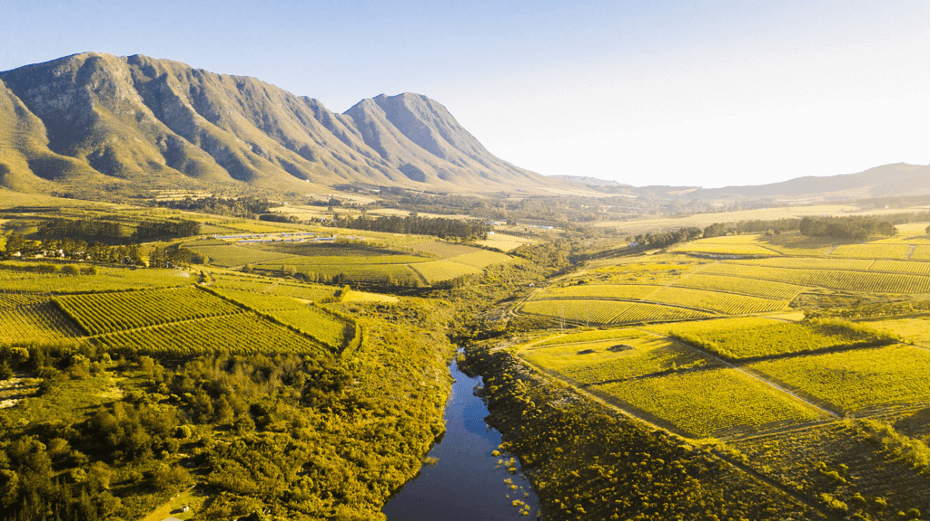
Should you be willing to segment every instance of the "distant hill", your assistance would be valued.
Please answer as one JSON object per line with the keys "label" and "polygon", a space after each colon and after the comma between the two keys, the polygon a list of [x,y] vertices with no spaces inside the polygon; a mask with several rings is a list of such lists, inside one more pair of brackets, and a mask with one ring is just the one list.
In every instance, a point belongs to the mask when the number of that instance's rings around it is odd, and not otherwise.
{"label": "distant hill", "polygon": [[555,179],[588,185],[602,187],[631,187],[631,185],[623,184],[613,180],[605,180],[593,177],[587,176],[557,175],[552,175],[548,178]]}
{"label": "distant hill", "polygon": [[173,61],[140,56],[119,57],[97,53],[84,53],[0,73],[0,186],[22,191],[59,192],[97,186],[113,191],[245,184],[284,191],[347,184],[365,184],[473,192],[545,190],[562,184],[508,163],[489,153],[441,104],[426,97],[408,93],[363,100],[343,114],[331,112],[315,99],[298,96],[254,78],[216,74]]}
{"label": "distant hill", "polygon": [[927,165],[913,165],[898,163],[875,167],[859,173],[827,176],[808,176],[791,179],[783,182],[751,186],[731,186],[713,189],[699,189],[682,194],[683,198],[710,200],[744,198],[749,199],[764,198],[794,200],[805,199],[843,199],[897,196],[917,196],[931,194],[931,168]]}

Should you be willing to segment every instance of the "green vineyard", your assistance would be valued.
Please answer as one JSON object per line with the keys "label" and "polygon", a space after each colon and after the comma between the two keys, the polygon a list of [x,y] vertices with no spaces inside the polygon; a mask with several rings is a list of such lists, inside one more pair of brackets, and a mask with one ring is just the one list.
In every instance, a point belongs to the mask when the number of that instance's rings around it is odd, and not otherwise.
{"label": "green vineyard", "polygon": [[122,350],[127,349],[141,353],[162,353],[170,355],[195,355],[207,353],[251,354],[258,353],[329,353],[329,349],[280,325],[275,324],[252,313],[245,312],[237,314],[156,326],[129,331],[101,335],[94,338],[94,342],[107,349]]}
{"label": "green vineyard", "polygon": [[674,287],[740,294],[771,299],[790,300],[805,288],[795,285],[768,281],[764,281],[733,277],[711,275],[700,273],[695,273],[687,276],[674,283]]}
{"label": "green vineyard", "polygon": [[929,400],[928,376],[929,372],[928,350],[901,345],[872,349],[866,349],[780,359],[755,363],[750,368],[808,396],[828,404],[838,412],[851,413],[891,406],[926,404]]}
{"label": "green vineyard", "polygon": [[95,335],[192,319],[196,319],[241,313],[241,308],[193,287],[185,287],[176,289],[133,291],[75,295],[59,297],[54,300],[63,311],[83,328],[89,335]]}
{"label": "green vineyard", "polygon": [[861,271],[817,270],[750,266],[732,263],[719,263],[702,270],[704,274],[721,275],[786,283],[804,286],[816,286],[833,289],[872,292],[916,294],[929,293],[929,278],[916,275],[882,273]]}
{"label": "green vineyard", "polygon": [[700,437],[720,436],[760,431],[825,418],[824,413],[735,369],[727,368],[714,368],[677,372],[661,376],[636,379],[596,386],[594,388],[645,414],[645,417],[670,424],[673,430],[687,436]]}
{"label": "green vineyard", "polygon": [[0,343],[57,342],[63,340],[80,336],[84,333],[74,322],[49,301],[43,302],[33,302],[13,307],[0,307]]}
{"label": "green vineyard", "polygon": [[649,300],[664,303],[691,308],[696,308],[731,315],[736,315],[774,311],[783,309],[788,303],[783,300],[777,300],[711,291],[683,288],[664,287],[649,296]]}

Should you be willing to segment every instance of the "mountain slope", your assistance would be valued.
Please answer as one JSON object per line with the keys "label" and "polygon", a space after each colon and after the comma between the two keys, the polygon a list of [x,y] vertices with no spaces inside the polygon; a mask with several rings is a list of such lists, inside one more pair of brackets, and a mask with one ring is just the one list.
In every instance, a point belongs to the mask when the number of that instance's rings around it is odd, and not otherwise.
{"label": "mountain slope", "polygon": [[319,101],[293,94],[253,78],[210,73],[177,62],[140,56],[119,57],[96,53],[84,53],[0,73],[0,184],[12,188],[44,192],[82,186],[108,186],[110,191],[245,184],[254,187],[282,190],[300,190],[361,183],[454,191],[473,190],[477,185],[484,191],[546,190],[560,184],[509,164],[492,155],[440,104],[421,95],[408,94],[364,100],[341,115],[328,110]]}

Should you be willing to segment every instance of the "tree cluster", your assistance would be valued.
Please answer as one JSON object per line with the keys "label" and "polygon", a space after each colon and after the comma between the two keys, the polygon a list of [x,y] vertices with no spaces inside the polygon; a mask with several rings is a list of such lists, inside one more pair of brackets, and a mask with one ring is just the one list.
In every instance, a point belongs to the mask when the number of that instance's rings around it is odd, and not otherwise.
{"label": "tree cluster", "polygon": [[141,242],[159,240],[181,237],[193,236],[199,234],[200,228],[200,224],[196,222],[187,220],[179,220],[177,221],[158,222],[156,221],[144,221],[139,224],[136,229],[130,237],[131,242]]}
{"label": "tree cluster", "polygon": [[645,245],[651,248],[662,248],[677,243],[697,238],[701,236],[703,231],[695,227],[684,228],[674,231],[639,234],[633,239],[641,245]]}
{"label": "tree cluster", "polygon": [[46,220],[39,224],[37,233],[38,237],[59,238],[66,238],[72,240],[79,240],[109,243],[119,242],[123,239],[120,225],[113,222],[95,219],[88,218],[76,220],[58,219]]}
{"label": "tree cluster", "polygon": [[871,216],[845,216],[843,217],[804,217],[799,224],[799,230],[801,234],[808,236],[815,236],[862,240],[874,235],[891,236],[895,235],[896,229],[894,225],[886,220]]}
{"label": "tree cluster", "polygon": [[491,227],[480,221],[412,216],[402,217],[398,216],[380,217],[376,219],[371,219],[359,216],[358,218],[340,217],[331,222],[332,226],[351,229],[404,234],[416,234],[431,235],[445,238],[449,237],[466,239],[471,238],[485,239]]}
{"label": "tree cluster", "polygon": [[219,215],[249,218],[255,218],[259,215],[268,211],[270,206],[267,198],[248,197],[234,198],[218,198],[214,196],[196,199],[188,196],[181,200],[152,201],[156,206]]}

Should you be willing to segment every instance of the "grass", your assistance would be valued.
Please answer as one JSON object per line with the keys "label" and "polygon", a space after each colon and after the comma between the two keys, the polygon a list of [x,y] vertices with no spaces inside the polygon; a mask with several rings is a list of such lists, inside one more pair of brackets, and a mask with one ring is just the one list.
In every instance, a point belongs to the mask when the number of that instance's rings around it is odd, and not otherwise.
{"label": "grass", "polygon": [[925,261],[926,262],[931,259],[931,255],[929,255],[929,245],[917,245],[908,259],[911,260]]}
{"label": "grass", "polygon": [[752,432],[823,418],[824,413],[735,369],[729,368],[712,368],[675,372],[660,376],[626,380],[593,387],[654,418],[664,421],[685,436],[700,438]]}
{"label": "grass", "polygon": [[927,404],[929,397],[929,360],[927,350],[901,345],[897,345],[874,349],[863,349],[825,354],[803,356],[755,363],[750,368],[807,395],[829,404],[838,410],[847,413],[854,413],[884,407],[900,405]]}
{"label": "grass", "polygon": [[875,344],[891,340],[878,332],[854,324],[837,321],[822,321],[807,323],[794,323],[756,318],[748,318],[743,321],[732,319],[677,324],[669,329],[670,334],[680,338],[686,342],[733,360],[799,353],[834,347]]}
{"label": "grass", "polygon": [[35,424],[49,421],[70,422],[79,422],[99,405],[113,401],[106,393],[114,385],[108,373],[79,379],[63,380],[48,393],[38,396],[28,397],[18,402],[15,407],[0,409],[0,419],[4,419],[14,425],[26,423]]}
{"label": "grass", "polygon": [[[182,520],[197,520],[199,511],[209,497],[199,494],[195,488],[192,488],[179,494],[164,504],[160,506],[151,512],[141,520],[148,521],[160,521],[172,517]],[[189,506],[190,510],[186,512],[181,511],[182,506]]]}

